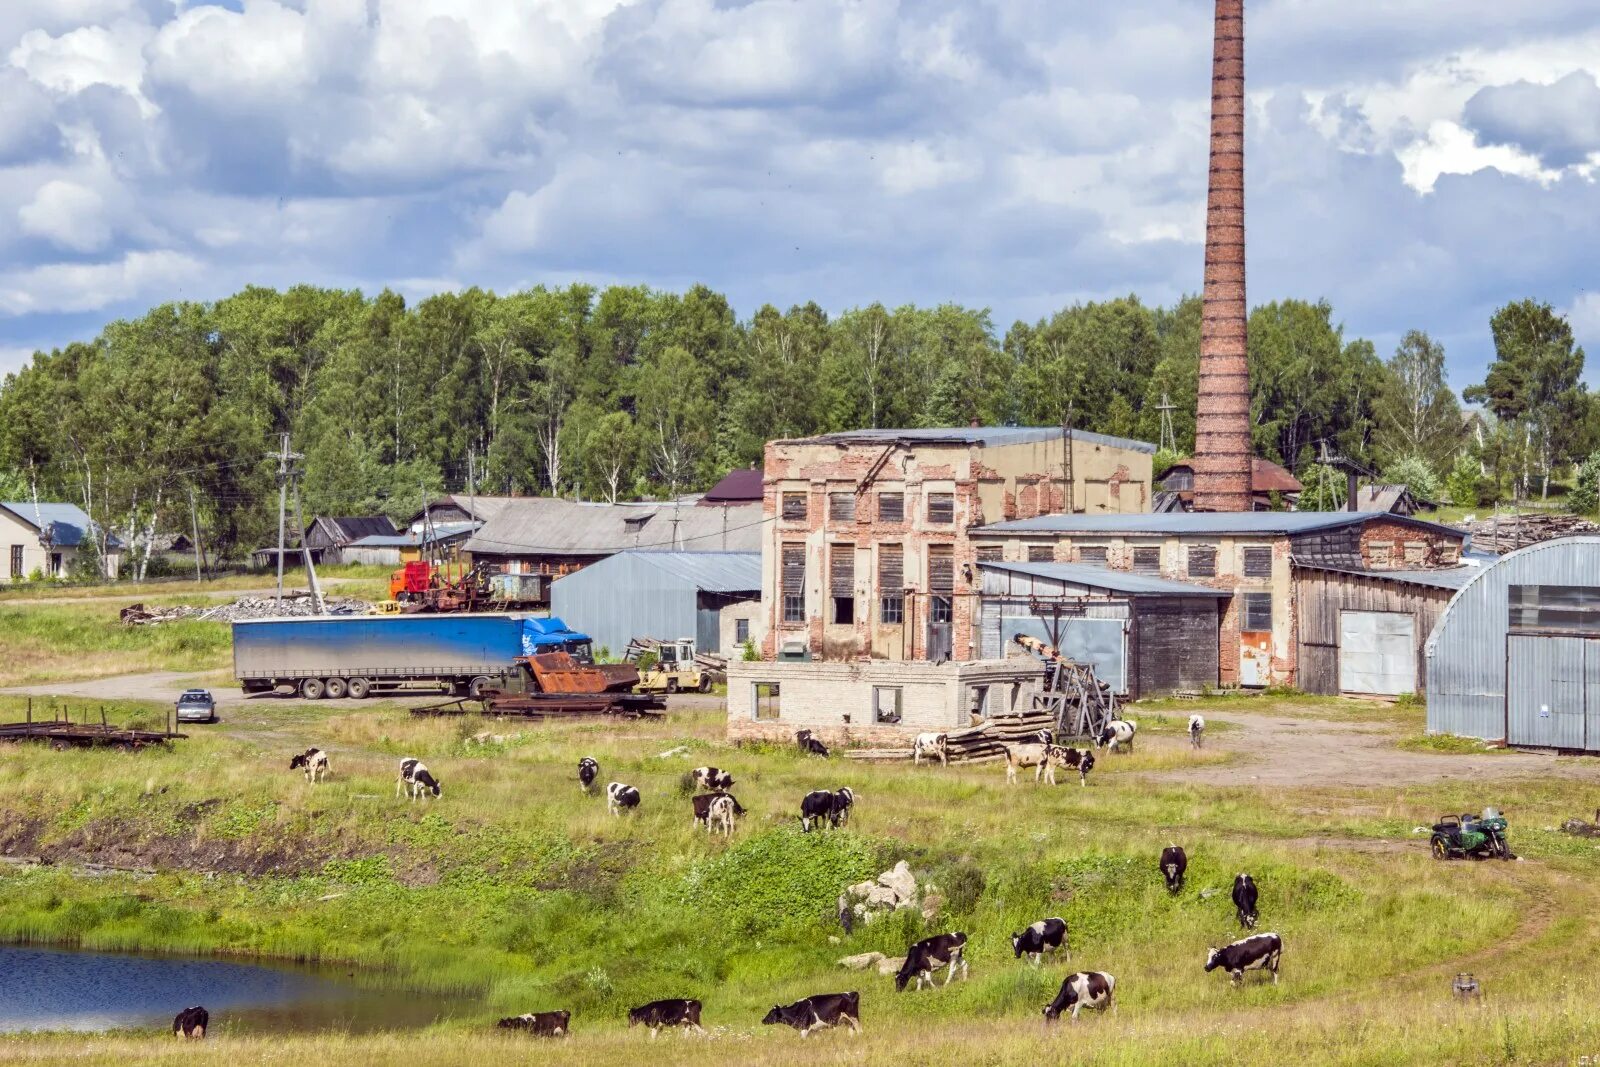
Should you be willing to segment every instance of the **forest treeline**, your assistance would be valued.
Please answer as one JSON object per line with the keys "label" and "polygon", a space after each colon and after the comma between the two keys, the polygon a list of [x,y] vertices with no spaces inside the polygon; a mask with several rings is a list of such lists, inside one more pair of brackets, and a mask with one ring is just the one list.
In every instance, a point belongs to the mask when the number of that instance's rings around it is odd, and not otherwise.
{"label": "forest treeline", "polygon": [[[269,454],[285,431],[302,454],[307,512],[406,516],[437,491],[560,495],[603,500],[647,498],[705,488],[728,469],[758,463],[765,440],[852,428],[984,424],[1061,425],[1160,442],[1164,406],[1178,454],[1191,448],[1202,307],[1194,297],[1165,309],[1128,298],[1079,305],[999,333],[986,309],[862,306],[831,317],[813,302],[740,319],[723,296],[701,285],[681,293],[575,285],[499,295],[476,288],[408,304],[400,295],[316,288],[248,289],[212,303],[170,303],[108,326],[96,338],[40,355],[0,385],[0,498],[76,501],[135,551],[197,520],[209,551],[229,559],[275,538],[277,489]],[[1475,501],[1541,493],[1600,442],[1600,402],[1581,385],[1583,354],[1562,316],[1535,300],[1506,305],[1491,322],[1497,357],[1486,379],[1465,391],[1484,410],[1468,418],[1446,382],[1443,350],[1424,333],[1410,333],[1393,354],[1344,333],[1329,304],[1287,300],[1256,307],[1250,318],[1252,410],[1257,451],[1297,471],[1320,492],[1336,493],[1343,480],[1319,477],[1314,464],[1324,446],[1436,497]]]}

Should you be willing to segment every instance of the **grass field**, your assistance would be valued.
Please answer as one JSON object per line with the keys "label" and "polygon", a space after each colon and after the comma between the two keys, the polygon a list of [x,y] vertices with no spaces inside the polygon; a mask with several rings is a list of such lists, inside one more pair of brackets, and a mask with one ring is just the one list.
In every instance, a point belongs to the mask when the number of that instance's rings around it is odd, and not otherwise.
{"label": "grass field", "polygon": [[[201,1048],[175,1048],[170,1036],[29,1037],[0,1040],[0,1060],[100,1062],[209,1061],[364,1063],[401,1058],[447,1063],[527,1057],[578,1064],[795,1061],[798,1038],[757,1025],[771,1004],[847,987],[861,990],[867,1036],[821,1035],[804,1045],[804,1063],[1034,1063],[1040,1058],[1095,1063],[1569,1063],[1600,1050],[1592,961],[1600,942],[1596,844],[1545,829],[1595,807],[1596,779],[1507,777],[1363,788],[1271,788],[1186,782],[1183,774],[1227,772],[1249,758],[1250,716],[1216,725],[1204,751],[1189,749],[1181,728],[1195,702],[1141,708],[1138,752],[1101,758],[1088,787],[1006,787],[998,766],[933,768],[804,759],[788,747],[725,747],[718,712],[675,713],[666,724],[537,726],[414,719],[399,707],[272,704],[230,732],[204,731],[177,748],[129,755],[0,747],[0,853],[47,856],[52,865],[0,870],[0,939],[341,961],[408,986],[470,991],[482,1013],[404,1037],[233,1038],[223,1028]],[[1206,947],[1240,937],[1226,890],[1237,870],[1250,870],[1261,887],[1262,923],[1286,940],[1281,984],[1252,980],[1240,991],[1202,970]],[[897,995],[889,978],[840,970],[838,957],[873,950],[896,957],[915,938],[955,928],[970,934],[971,981]],[[930,923],[908,910],[845,937],[831,917],[840,888],[902,860],[938,886],[944,905]],[[1412,828],[1492,802],[1508,811],[1520,864],[1435,863]],[[732,770],[748,813],[730,842],[691,829],[684,772],[705,762]],[[1071,967],[1108,970],[1118,977],[1118,1013],[1044,1030],[1038,1013]],[[623,1025],[627,1006],[664,996],[701,997],[712,1041],[648,1039]],[[576,1036],[558,1049],[508,1041],[484,1030],[497,1016],[560,1007],[573,1010]],[[1036,970],[1012,958],[1008,934],[1047,914],[1067,918],[1073,958]],[[803,835],[793,818],[803,792],[849,784],[859,797],[849,830]],[[577,789],[573,768],[583,754],[645,794],[641,811],[619,820]],[[1372,713],[1366,705],[1286,699],[1216,701],[1216,709],[1339,719]],[[412,804],[394,799],[393,767],[402,754],[422,756],[444,784],[442,799]],[[286,768],[289,754],[314,742],[332,753],[334,778],[314,788]],[[1187,890],[1169,897],[1154,866],[1162,845],[1184,843],[1191,858]],[[1458,969],[1476,972],[1489,995],[1466,1010],[1450,1001],[1449,979]],[[85,878],[73,868],[86,860],[155,874]],[[469,737],[486,729],[506,739],[479,745]],[[1462,759],[1448,750],[1414,759]]]}
{"label": "grass field", "polygon": [[[276,581],[275,571],[230,574],[197,582],[188,577],[173,577],[149,580],[145,582],[123,581],[91,585],[66,584],[54,582],[0,584],[0,603],[10,600],[76,600],[114,598],[186,598],[198,594],[235,593],[247,590],[272,588]],[[371,582],[386,581],[393,568],[379,565],[350,564],[318,568],[319,579],[336,584],[357,580]],[[306,575],[302,569],[292,569],[285,574],[286,588],[306,589]]]}

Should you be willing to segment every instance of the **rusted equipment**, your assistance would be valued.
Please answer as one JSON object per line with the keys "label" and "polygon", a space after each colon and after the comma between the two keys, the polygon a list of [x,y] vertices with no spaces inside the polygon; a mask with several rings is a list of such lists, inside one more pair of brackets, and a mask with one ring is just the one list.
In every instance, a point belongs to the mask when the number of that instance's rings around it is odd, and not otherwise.
{"label": "rusted equipment", "polygon": [[71,747],[109,747],[122,751],[133,751],[151,744],[163,744],[175,739],[185,739],[187,735],[173,730],[170,723],[165,723],[162,730],[156,731],[131,729],[110,725],[106,720],[104,706],[99,709],[99,723],[89,722],[87,710],[81,722],[73,722],[66,708],[51,708],[51,719],[35,719],[31,700],[27,704],[26,721],[17,723],[0,724],[0,741],[18,742],[32,740],[48,742],[53,749],[62,750]]}
{"label": "rusted equipment", "polygon": [[1244,153],[1245,117],[1244,0],[1215,0],[1209,187],[1203,291],[1203,313],[1194,462],[1194,506],[1196,511],[1249,511],[1251,507],[1251,456],[1247,338]]}
{"label": "rusted equipment", "polygon": [[[516,658],[513,667],[482,690],[481,701],[483,714],[528,716],[593,714],[632,717],[658,714],[666,708],[664,698],[635,691],[640,679],[638,669],[630,664],[599,665],[583,663],[564,651],[554,651]],[[451,713],[434,710],[449,705],[440,705],[417,711],[421,713]]]}

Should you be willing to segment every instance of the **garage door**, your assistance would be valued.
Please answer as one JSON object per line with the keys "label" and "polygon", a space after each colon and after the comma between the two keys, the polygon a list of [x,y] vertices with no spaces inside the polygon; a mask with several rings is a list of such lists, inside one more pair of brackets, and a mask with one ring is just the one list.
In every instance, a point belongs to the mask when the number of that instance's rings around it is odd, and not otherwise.
{"label": "garage door", "polygon": [[[1507,738],[1510,744],[1577,750],[1590,747],[1586,718],[1587,692],[1586,661],[1600,659],[1600,642],[1576,637],[1511,634],[1507,644]],[[1593,694],[1600,698],[1600,687]]]}
{"label": "garage door", "polygon": [[1417,691],[1417,652],[1414,617],[1408,613],[1344,611],[1341,615],[1340,660],[1340,689],[1347,693],[1393,696]]}

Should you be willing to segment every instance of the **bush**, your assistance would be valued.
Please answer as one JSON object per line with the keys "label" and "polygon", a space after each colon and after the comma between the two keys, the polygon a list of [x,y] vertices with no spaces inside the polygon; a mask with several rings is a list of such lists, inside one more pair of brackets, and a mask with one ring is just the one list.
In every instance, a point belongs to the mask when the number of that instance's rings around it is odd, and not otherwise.
{"label": "bush", "polygon": [[1441,493],[1439,478],[1431,466],[1420,456],[1413,455],[1400,458],[1385,468],[1384,477],[1389,483],[1406,485],[1417,500],[1439,501]]}
{"label": "bush", "polygon": [[1445,482],[1445,492],[1451,504],[1460,507],[1476,507],[1482,499],[1482,475],[1478,461],[1469,454],[1463,454],[1457,458]]}
{"label": "bush", "polygon": [[1600,511],[1600,451],[1595,451],[1577,469],[1574,488],[1568,497],[1566,506],[1571,513],[1583,515],[1594,515]]}

